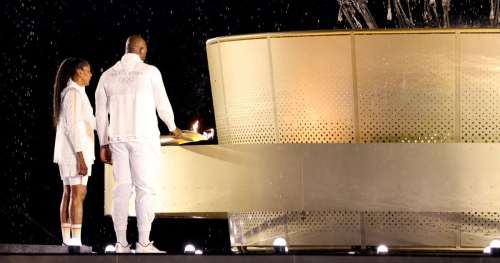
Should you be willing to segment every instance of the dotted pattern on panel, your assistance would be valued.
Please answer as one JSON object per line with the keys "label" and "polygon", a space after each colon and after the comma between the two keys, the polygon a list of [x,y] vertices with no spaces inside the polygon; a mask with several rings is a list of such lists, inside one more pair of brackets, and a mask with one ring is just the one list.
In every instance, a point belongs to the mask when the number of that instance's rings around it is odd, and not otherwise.
{"label": "dotted pattern on panel", "polygon": [[[483,143],[500,142],[500,75],[498,72],[498,61],[500,61],[500,56],[497,48],[500,43],[498,37],[470,35],[462,35],[462,41],[463,59],[461,67],[461,95],[460,99],[461,105],[461,142],[478,142]],[[478,41],[481,42],[482,47],[478,47]]]}
{"label": "dotted pattern on panel", "polygon": [[[226,144],[230,143],[230,133],[228,132],[230,129],[228,125],[227,119],[224,117],[219,117],[217,118],[216,119],[216,127],[217,137],[219,144]],[[222,114],[218,115],[221,116],[222,116]],[[218,132],[221,131],[221,133]],[[217,117],[217,112],[216,115]]]}
{"label": "dotted pattern on panel", "polygon": [[228,104],[229,126],[231,130],[225,132],[229,133],[230,144],[259,144],[276,143],[276,135],[273,104],[269,95],[265,95],[271,91],[259,90],[255,89],[255,93],[248,91],[243,92],[238,92],[238,97],[233,96]]}
{"label": "dotted pattern on panel", "polygon": [[[305,39],[299,38],[286,38],[273,40],[273,47],[274,85],[276,99],[279,143],[354,143],[354,135],[352,75],[351,56],[349,52],[350,48],[350,37],[344,37],[320,38],[309,37]],[[286,51],[286,55],[280,50],[281,44]]]}
{"label": "dotted pattern on panel", "polygon": [[[259,211],[243,213],[229,213],[231,245],[270,245],[275,237],[300,236],[305,233],[324,233],[316,237],[320,239],[335,233],[349,233],[362,236],[361,226],[369,233],[377,232],[389,234],[387,242],[408,245],[400,237],[413,237],[417,235],[424,234],[428,240],[418,244],[422,246],[434,244],[435,241],[442,242],[443,237],[455,236],[459,232],[473,234],[480,239],[469,241],[468,247],[480,247],[482,240],[489,240],[500,233],[500,212],[463,212],[459,213],[435,212],[372,211],[371,211],[346,211],[335,210],[330,211],[291,211],[269,212]],[[294,241],[301,243],[300,239]],[[322,240],[327,243],[330,241]]]}
{"label": "dotted pattern on panel", "polygon": [[301,122],[294,124],[289,123],[287,124],[282,124],[279,128],[279,136],[282,143],[354,143],[355,141],[353,127],[350,123],[344,122]]}
{"label": "dotted pattern on panel", "polygon": [[274,113],[274,105],[271,86],[272,86],[267,40],[259,39],[260,40],[242,41],[232,41],[221,44],[221,57],[223,65],[224,91],[226,103],[228,126],[229,130],[223,130],[219,129],[218,134],[224,136],[227,132],[228,141],[222,141],[221,144],[245,144],[276,143],[276,133]]}
{"label": "dotted pattern on panel", "polygon": [[[277,95],[277,114],[280,143],[354,143],[354,127],[352,118],[347,118],[347,116],[352,117],[350,111],[352,108],[352,95],[337,95],[334,87],[329,89],[312,91],[319,93],[315,95],[316,101],[311,100],[307,102],[305,92],[306,88],[301,88],[295,92],[290,91],[290,94],[280,94],[285,91],[276,91]],[[324,116],[332,111],[332,107],[337,111],[339,116],[343,116],[346,118],[335,120],[335,118]],[[320,97],[325,99],[318,99]]]}
{"label": "dotted pattern on panel", "polygon": [[223,131],[227,131],[230,129],[227,125],[227,119],[225,111],[224,91],[221,68],[220,65],[221,65],[219,49],[219,45],[212,45],[207,47],[207,55],[209,67],[211,90],[216,126],[217,137],[219,142],[221,141],[225,142],[228,141],[228,132],[223,132],[222,134],[218,134],[219,130]]}
{"label": "dotted pattern on panel", "polygon": [[377,230],[379,231],[400,233],[423,232],[452,232],[457,230],[459,217],[455,214],[451,213],[427,212],[367,212],[365,215],[365,225],[367,229]]}
{"label": "dotted pattern on panel", "polygon": [[500,233],[500,212],[465,212],[461,214],[463,218],[463,223],[461,227],[461,231],[465,232],[480,233],[486,234],[493,233]]}
{"label": "dotted pattern on panel", "polygon": [[352,211],[304,211],[300,212],[289,212],[288,216],[289,218],[288,231],[293,233],[300,232],[335,232],[339,230],[349,232],[360,232],[360,213]]}
{"label": "dotted pattern on panel", "polygon": [[358,97],[360,137],[361,142],[368,143],[409,142],[427,143],[442,142],[452,142],[455,138],[455,85],[454,36],[444,35],[440,36],[418,35],[403,36],[399,35],[385,35],[383,36],[356,36],[356,52]]}
{"label": "dotted pattern on panel", "polygon": [[314,232],[327,233],[343,232],[360,233],[360,213],[352,211],[299,211],[277,212],[271,212],[255,211],[257,212],[237,213],[233,213],[229,215],[231,240],[232,244],[244,244],[245,242],[262,245],[271,242],[273,238],[280,236],[284,237],[300,233],[310,233]]}
{"label": "dotted pattern on panel", "polygon": [[231,141],[227,142],[222,142],[222,144],[269,144],[276,143],[276,134],[274,126],[275,125],[263,123],[258,121],[255,123],[248,123],[234,119],[232,119],[231,124],[231,131],[229,136],[226,137]]}
{"label": "dotted pattern on panel", "polygon": [[287,225],[287,217],[286,212],[251,212],[247,213],[240,213],[239,223],[240,231],[245,238],[248,238],[254,235],[258,234],[264,236],[280,234],[283,234],[285,230],[284,230],[283,226]]}

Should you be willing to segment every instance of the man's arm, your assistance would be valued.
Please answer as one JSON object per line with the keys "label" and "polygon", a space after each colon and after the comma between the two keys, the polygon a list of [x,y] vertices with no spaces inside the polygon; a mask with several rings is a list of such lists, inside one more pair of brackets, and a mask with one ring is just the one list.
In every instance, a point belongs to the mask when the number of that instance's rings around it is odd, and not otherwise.
{"label": "man's arm", "polygon": [[111,164],[111,156],[110,151],[108,145],[108,133],[107,135],[108,127],[108,112],[109,114],[108,105],[108,101],[106,93],[104,87],[104,79],[101,75],[95,94],[96,114],[96,127],[99,140],[100,144],[100,157],[102,162]]}
{"label": "man's arm", "polygon": [[174,118],[174,114],[165,89],[161,75],[160,71],[154,66],[152,74],[152,84],[155,102],[157,111],[160,118],[163,122],[167,125],[170,132],[174,133],[175,136],[180,136],[180,130],[176,126]]}

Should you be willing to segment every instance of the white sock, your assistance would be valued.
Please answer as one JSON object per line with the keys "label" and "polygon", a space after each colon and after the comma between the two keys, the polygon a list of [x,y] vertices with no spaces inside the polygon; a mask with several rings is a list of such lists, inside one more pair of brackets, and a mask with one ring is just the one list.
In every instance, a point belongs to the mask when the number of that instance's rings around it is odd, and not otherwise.
{"label": "white sock", "polygon": [[71,224],[69,223],[62,223],[61,226],[61,230],[63,241],[64,244],[68,244],[69,241],[71,237]]}
{"label": "white sock", "polygon": [[82,225],[80,224],[71,224],[71,238],[76,245],[81,245],[81,231]]}
{"label": "white sock", "polygon": [[116,238],[118,243],[119,243],[123,246],[127,246],[128,244],[127,238],[126,235],[126,230],[116,230],[115,228]]}
{"label": "white sock", "polygon": [[149,238],[150,232],[151,231],[139,231],[139,243],[144,246],[148,245],[150,242]]}

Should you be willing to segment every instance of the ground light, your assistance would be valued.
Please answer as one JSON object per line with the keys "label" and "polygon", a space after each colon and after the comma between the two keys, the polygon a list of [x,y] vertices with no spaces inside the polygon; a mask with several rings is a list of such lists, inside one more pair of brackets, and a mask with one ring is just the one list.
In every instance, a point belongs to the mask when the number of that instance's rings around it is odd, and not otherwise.
{"label": "ground light", "polygon": [[383,244],[380,245],[376,247],[378,248],[376,250],[378,255],[384,255],[388,254],[389,250],[387,246]]}
{"label": "ground light", "polygon": [[194,245],[190,244],[187,244],[184,249],[184,254],[188,254],[192,255],[195,254],[196,249]]}
{"label": "ground light", "polygon": [[284,254],[288,252],[288,249],[286,240],[284,238],[278,237],[280,238],[276,238],[273,242],[273,246],[275,253],[282,254]]}
{"label": "ground light", "polygon": [[493,256],[500,256],[500,240],[494,239],[496,240],[492,240],[489,245],[490,251],[490,253],[489,254]]}
{"label": "ground light", "polygon": [[115,253],[116,250],[114,245],[109,244],[109,246],[108,244],[105,248],[105,253]]}

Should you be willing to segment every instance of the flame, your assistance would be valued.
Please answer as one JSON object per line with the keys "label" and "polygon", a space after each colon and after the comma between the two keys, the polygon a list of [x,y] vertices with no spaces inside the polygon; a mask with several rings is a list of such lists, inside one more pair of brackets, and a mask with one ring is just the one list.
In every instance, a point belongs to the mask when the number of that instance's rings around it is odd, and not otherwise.
{"label": "flame", "polygon": [[192,126],[191,130],[197,133],[198,131],[198,127],[199,121],[197,120]]}
{"label": "flame", "polygon": [[212,139],[214,136],[214,129],[212,128],[210,129],[206,130],[208,131],[203,132],[203,137],[204,135],[207,139],[208,140]]}

